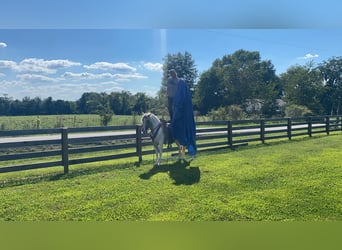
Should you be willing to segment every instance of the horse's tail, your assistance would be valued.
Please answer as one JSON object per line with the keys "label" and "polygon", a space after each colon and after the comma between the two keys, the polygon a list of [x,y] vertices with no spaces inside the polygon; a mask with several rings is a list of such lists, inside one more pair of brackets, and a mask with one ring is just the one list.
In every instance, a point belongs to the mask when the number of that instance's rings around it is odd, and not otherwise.
{"label": "horse's tail", "polygon": [[170,124],[169,125],[168,127],[167,125],[167,144],[168,146],[166,147],[171,148],[173,142],[174,143],[175,141],[172,131]]}
{"label": "horse's tail", "polygon": [[167,144],[167,148],[171,148],[172,143],[175,141],[173,136],[172,131],[170,124],[171,123],[169,123],[165,120],[161,120],[164,136],[164,144]]}

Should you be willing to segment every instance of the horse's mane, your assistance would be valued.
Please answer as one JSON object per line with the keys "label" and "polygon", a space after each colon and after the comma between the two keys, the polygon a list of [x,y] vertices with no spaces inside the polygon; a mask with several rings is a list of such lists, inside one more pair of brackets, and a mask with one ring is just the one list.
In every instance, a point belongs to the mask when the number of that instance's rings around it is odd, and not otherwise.
{"label": "horse's mane", "polygon": [[143,114],[143,119],[145,117],[154,119],[158,122],[160,122],[160,120],[157,116],[150,112]]}

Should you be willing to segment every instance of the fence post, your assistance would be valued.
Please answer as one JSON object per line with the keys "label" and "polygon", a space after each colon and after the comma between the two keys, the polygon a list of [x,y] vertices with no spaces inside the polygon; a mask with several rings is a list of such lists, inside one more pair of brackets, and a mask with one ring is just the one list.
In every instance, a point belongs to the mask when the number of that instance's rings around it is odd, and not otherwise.
{"label": "fence post", "polygon": [[68,149],[68,129],[66,128],[62,128],[61,131],[61,138],[62,156],[62,161],[64,168],[64,174],[68,174],[69,172],[69,166]]}
{"label": "fence post", "polygon": [[287,129],[288,139],[291,140],[292,138],[292,122],[291,118],[288,118],[287,121]]}
{"label": "fence post", "polygon": [[312,137],[312,117],[310,117],[312,116],[308,117],[308,133],[309,137]]}
{"label": "fence post", "polygon": [[328,115],[326,118],[326,132],[328,136],[330,132],[330,120]]}
{"label": "fence post", "polygon": [[262,119],[260,121],[260,138],[263,144],[264,142],[265,144],[265,121],[266,120]]}
{"label": "fence post", "polygon": [[227,126],[227,135],[228,145],[231,146],[233,145],[233,141],[232,128],[232,122],[230,121],[228,121]]}
{"label": "fence post", "polygon": [[341,132],[342,130],[342,120],[340,116],[336,116],[338,117],[335,119],[337,119],[336,124],[337,122],[337,128],[340,128]]}
{"label": "fence post", "polygon": [[141,125],[137,125],[136,128],[136,152],[138,156],[138,162],[141,163],[142,161],[142,134],[141,136],[142,132],[142,127]]}

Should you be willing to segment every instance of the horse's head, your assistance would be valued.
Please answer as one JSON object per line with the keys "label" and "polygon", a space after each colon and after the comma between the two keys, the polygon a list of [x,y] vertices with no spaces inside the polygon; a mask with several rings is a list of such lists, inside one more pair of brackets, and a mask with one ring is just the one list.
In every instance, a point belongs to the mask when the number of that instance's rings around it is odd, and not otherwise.
{"label": "horse's head", "polygon": [[157,126],[160,121],[158,117],[155,115],[149,112],[144,114],[143,115],[141,119],[142,125],[142,131],[144,135],[146,135],[148,130],[152,130],[151,131]]}
{"label": "horse's head", "polygon": [[151,129],[151,113],[147,113],[143,114],[143,115],[141,119],[142,125],[142,131],[145,136],[147,134],[147,130],[150,129]]}

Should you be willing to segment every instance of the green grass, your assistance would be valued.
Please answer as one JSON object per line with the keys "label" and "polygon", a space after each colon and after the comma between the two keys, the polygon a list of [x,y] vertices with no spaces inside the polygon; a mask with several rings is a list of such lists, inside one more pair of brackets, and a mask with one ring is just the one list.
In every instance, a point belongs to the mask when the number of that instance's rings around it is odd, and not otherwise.
{"label": "green grass", "polygon": [[[71,127],[101,126],[101,120],[99,115],[93,114],[80,114],[76,115],[51,115],[29,116],[0,116],[0,130],[18,130],[25,129],[48,128]],[[134,125],[140,123],[140,116],[136,116],[114,115],[111,121],[108,125],[110,126],[123,125]]]}
{"label": "green grass", "polygon": [[0,175],[0,220],[7,221],[117,221],[265,221],[340,221],[342,217],[342,153],[341,134],[337,134],[268,144],[240,147],[234,150],[228,149],[212,152],[200,153],[196,159],[187,164],[170,159],[159,167],[153,167],[153,156],[144,156],[141,166],[136,166],[135,158],[129,159],[72,166],[68,175],[61,174],[62,168],[46,170],[34,170]]}
{"label": "green grass", "polygon": [[[49,128],[72,127],[82,127],[97,126],[101,126],[101,119],[99,115],[95,114],[78,114],[76,115],[59,115],[19,116],[0,116],[0,130],[19,130],[26,129]],[[114,115],[108,125],[109,126],[118,126],[135,125],[141,123],[140,118],[142,117],[139,115]],[[196,121],[203,121],[208,120],[208,117],[196,117]]]}

